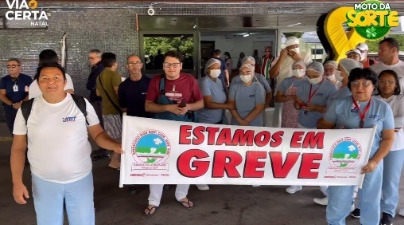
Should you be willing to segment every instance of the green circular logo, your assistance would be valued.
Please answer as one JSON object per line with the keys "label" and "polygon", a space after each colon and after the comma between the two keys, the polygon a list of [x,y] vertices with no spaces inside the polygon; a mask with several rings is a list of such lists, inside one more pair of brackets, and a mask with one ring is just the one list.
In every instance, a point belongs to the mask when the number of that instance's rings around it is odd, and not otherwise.
{"label": "green circular logo", "polygon": [[359,35],[366,39],[375,40],[380,39],[386,36],[389,32],[391,28],[391,25],[395,25],[396,19],[398,22],[398,17],[390,9],[390,4],[375,0],[369,0],[364,2],[355,4],[354,6],[354,10],[349,11],[347,14],[347,20],[348,26],[353,27]]}

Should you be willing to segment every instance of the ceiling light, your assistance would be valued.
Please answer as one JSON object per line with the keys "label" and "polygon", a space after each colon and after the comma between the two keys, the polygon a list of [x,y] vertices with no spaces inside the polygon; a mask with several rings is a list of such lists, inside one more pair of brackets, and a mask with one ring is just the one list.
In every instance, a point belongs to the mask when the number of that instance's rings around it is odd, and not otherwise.
{"label": "ceiling light", "polygon": [[251,35],[248,33],[246,34],[244,34],[243,37],[247,37]]}
{"label": "ceiling light", "polygon": [[287,25],[287,27],[291,27],[296,26],[302,24],[300,23],[297,23],[293,24]]}

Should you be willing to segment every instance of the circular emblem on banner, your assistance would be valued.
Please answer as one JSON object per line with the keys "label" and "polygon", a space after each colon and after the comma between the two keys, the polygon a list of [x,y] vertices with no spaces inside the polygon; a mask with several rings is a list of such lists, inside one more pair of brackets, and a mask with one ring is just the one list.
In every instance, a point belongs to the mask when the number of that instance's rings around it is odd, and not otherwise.
{"label": "circular emblem on banner", "polygon": [[361,157],[362,151],[361,147],[358,141],[352,138],[346,137],[344,138],[339,139],[332,145],[330,153],[330,161],[335,167],[344,168],[349,168],[354,167]]}
{"label": "circular emblem on banner", "polygon": [[170,143],[167,137],[163,132],[156,130],[148,130],[139,134],[134,140],[131,147],[132,154],[136,161],[144,163],[148,163],[152,164],[159,163],[164,163],[167,159],[170,153],[171,149]]}

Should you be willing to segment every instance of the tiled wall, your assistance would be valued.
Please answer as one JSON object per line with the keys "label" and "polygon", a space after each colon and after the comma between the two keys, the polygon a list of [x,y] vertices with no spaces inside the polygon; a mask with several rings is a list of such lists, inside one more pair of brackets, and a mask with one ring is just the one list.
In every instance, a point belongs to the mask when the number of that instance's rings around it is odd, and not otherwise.
{"label": "tiled wall", "polygon": [[[38,55],[42,49],[52,48],[60,55],[61,41],[64,33],[67,33],[67,63],[66,70],[72,76],[76,93],[83,95],[87,94],[85,86],[89,70],[87,55],[88,49],[97,48],[104,52],[109,51],[117,54],[121,73],[125,74],[124,64],[126,56],[130,54],[138,54],[138,33],[136,29],[136,12],[140,15],[146,15],[149,4],[141,3],[136,4],[132,3],[123,4],[112,3],[82,4],[59,4],[55,1],[50,5],[41,5],[45,10],[51,14],[49,18],[49,26],[47,30],[24,29],[20,30],[0,29],[0,73],[3,77],[7,71],[5,67],[7,58],[16,57],[21,59],[24,73],[33,76],[36,69]],[[226,4],[219,4],[201,5],[159,4],[154,6],[157,15],[216,15],[265,14],[270,4],[263,5],[257,4],[232,5]],[[4,0],[0,5],[0,15],[4,15],[7,7]],[[3,107],[0,107],[0,121],[4,118]]]}

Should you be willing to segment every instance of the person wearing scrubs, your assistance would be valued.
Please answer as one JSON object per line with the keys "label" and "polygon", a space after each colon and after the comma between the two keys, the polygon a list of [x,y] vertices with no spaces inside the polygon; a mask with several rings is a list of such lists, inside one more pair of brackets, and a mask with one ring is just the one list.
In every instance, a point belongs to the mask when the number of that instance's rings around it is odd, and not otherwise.
{"label": "person wearing scrubs", "polygon": [[336,61],[330,60],[324,63],[324,78],[329,80],[330,81],[335,85],[338,90],[342,85],[341,81],[340,81],[337,79],[336,78],[337,75],[339,75],[339,70],[338,72],[337,67],[338,69]]}
{"label": "person wearing scrubs", "polygon": [[260,83],[253,80],[254,74],[254,67],[250,64],[243,64],[240,68],[240,78],[242,81],[241,83],[237,82],[231,85],[230,88],[229,101],[235,109],[230,110],[232,117],[231,121],[231,125],[250,126],[264,126],[263,116],[265,101],[265,93],[264,89]]}
{"label": "person wearing scrubs", "polygon": [[[263,87],[265,91],[265,108],[267,108],[271,105],[270,104],[272,97],[272,90],[269,83],[268,82],[265,78],[264,75],[258,73],[254,73],[253,81],[258,81]],[[256,62],[253,56],[247,56],[243,58],[242,64],[249,64],[255,68]],[[240,76],[236,76],[232,79],[231,84],[238,83],[242,83],[241,77]]]}
{"label": "person wearing scrubs", "polygon": [[[197,111],[198,123],[218,124],[227,124],[227,121],[223,121],[225,117],[224,112],[225,109],[234,109],[232,104],[226,104],[227,98],[224,88],[220,79],[218,79],[221,72],[220,68],[221,62],[214,58],[212,58],[207,61],[205,68],[205,76],[199,80],[199,86],[203,95],[204,103],[204,108]],[[197,188],[200,190],[209,190],[209,186],[205,184],[196,184]]]}
{"label": "person wearing scrubs", "polygon": [[[362,168],[361,172],[365,175],[363,185],[359,195],[360,200],[359,207],[361,210],[360,223],[363,225],[379,225],[380,219],[381,206],[380,202],[381,196],[383,169],[383,159],[389,152],[392,146],[394,139],[394,116],[391,108],[385,101],[372,97],[372,94],[377,85],[378,81],[376,73],[369,68],[352,70],[348,79],[348,87],[351,91],[352,95],[344,98],[335,100],[328,106],[324,117],[318,121],[317,127],[320,129],[350,129],[371,128],[376,125],[376,130],[374,140],[372,145],[369,159],[366,165]],[[350,207],[353,200],[354,185],[350,186],[332,186],[328,187],[328,197],[329,199],[326,211],[326,218],[329,225],[346,225],[346,218],[350,212]]]}
{"label": "person wearing scrubs", "polygon": [[[337,91],[335,85],[328,80],[323,78],[324,68],[322,64],[318,62],[312,62],[307,66],[306,73],[306,79],[301,82],[298,88],[297,93],[297,98],[294,104],[295,108],[299,110],[298,121],[298,128],[308,128],[315,129],[317,121],[322,117],[325,111],[328,99]],[[290,194],[294,194],[298,191],[302,190],[302,186],[294,185],[286,188],[286,192]]]}
{"label": "person wearing scrubs", "polygon": [[383,161],[383,176],[382,191],[381,206],[382,216],[380,224],[387,225],[392,225],[392,221],[394,217],[399,200],[399,184],[404,161],[404,133],[403,129],[404,123],[404,95],[400,95],[401,90],[400,89],[398,74],[392,70],[384,70],[379,75],[379,80],[378,93],[380,94],[374,97],[378,98],[388,103],[392,109],[394,117],[395,135],[393,146]]}
{"label": "person wearing scrubs", "polygon": [[297,99],[297,91],[299,84],[306,78],[304,78],[306,71],[306,64],[302,61],[297,61],[292,65],[293,69],[292,74],[294,75],[291,77],[285,78],[280,85],[279,89],[276,95],[275,101],[283,103],[282,110],[282,118],[281,127],[290,128],[298,128],[298,119],[299,111],[294,108],[294,103]]}
{"label": "person wearing scrubs", "polygon": [[[353,59],[347,58],[340,60],[337,69],[338,67],[339,73],[336,74],[339,74],[336,78],[341,81],[342,85],[338,90],[338,91],[333,94],[328,100],[327,105],[331,105],[329,104],[336,99],[342,99],[348,96],[352,95],[348,87],[347,88],[349,74],[353,69],[357,68],[361,68],[363,67],[361,63]],[[326,206],[328,203],[328,197],[323,197],[325,198],[313,198],[314,202],[320,205]],[[324,195],[327,196],[327,187],[325,186],[321,186],[320,188]],[[352,214],[355,217],[354,215],[356,214],[355,210],[357,211],[360,209],[355,209],[355,204],[353,203],[351,208]],[[355,189],[354,198],[356,198],[357,190],[358,192],[357,187]]]}

